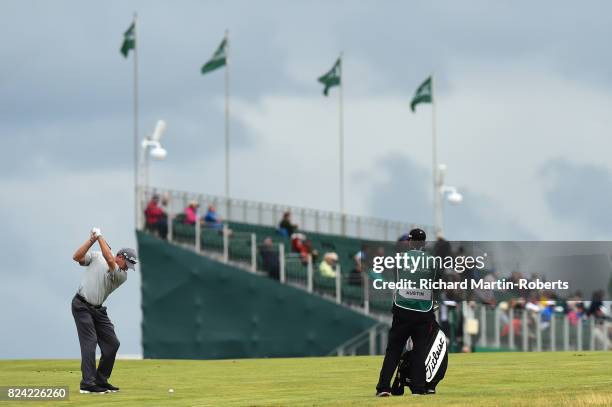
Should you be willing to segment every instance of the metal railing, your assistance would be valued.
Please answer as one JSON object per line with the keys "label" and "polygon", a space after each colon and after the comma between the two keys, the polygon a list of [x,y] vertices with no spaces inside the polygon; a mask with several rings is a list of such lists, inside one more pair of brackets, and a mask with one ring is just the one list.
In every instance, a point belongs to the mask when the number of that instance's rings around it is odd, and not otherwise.
{"label": "metal railing", "polygon": [[[419,227],[432,234],[433,230],[430,226],[414,223],[387,220],[373,217],[352,215],[331,211],[320,210],[295,206],[254,201],[204,194],[156,188],[148,188],[140,187],[140,208],[144,208],[154,193],[167,200],[166,211],[171,215],[182,213],[191,201],[197,202],[203,211],[210,205],[214,206],[221,217],[227,221],[240,222],[266,226],[277,227],[284,213],[289,211],[292,215],[292,222],[296,223],[301,231],[339,235],[371,240],[394,240],[403,233],[407,233],[411,228]],[[139,229],[145,223],[142,218],[138,221]]]}
{"label": "metal railing", "polygon": [[372,355],[377,355],[384,354],[387,342],[388,325],[384,323],[379,323],[356,335],[330,352],[328,356],[351,356],[367,354]]}
{"label": "metal railing", "polygon": [[499,307],[492,308],[483,304],[469,305],[462,303],[471,310],[463,314],[470,318],[475,318],[477,322],[478,332],[473,334],[468,333],[464,323],[464,343],[485,348],[501,348],[509,350],[526,351],[572,351],[595,350],[609,350],[612,344],[610,337],[612,325],[608,320],[593,317],[579,316],[571,319],[568,314],[557,312],[545,315],[542,310],[516,309],[510,308],[503,311]]}

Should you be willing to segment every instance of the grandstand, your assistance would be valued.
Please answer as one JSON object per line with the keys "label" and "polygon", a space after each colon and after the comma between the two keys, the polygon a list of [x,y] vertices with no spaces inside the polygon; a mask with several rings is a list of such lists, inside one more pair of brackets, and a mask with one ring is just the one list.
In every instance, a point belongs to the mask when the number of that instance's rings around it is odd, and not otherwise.
{"label": "grandstand", "polygon": [[[165,208],[168,218],[168,235],[166,241],[143,231],[138,232],[139,251],[142,260],[143,348],[145,357],[164,358],[207,358],[383,354],[390,319],[391,297],[373,292],[364,272],[361,284],[350,283],[349,278],[355,255],[364,244],[381,244],[392,241],[417,225],[372,218],[344,215],[338,213],[191,193],[157,189],[141,190],[142,207],[154,193],[168,198]],[[554,314],[547,323],[526,310],[502,309],[464,301],[445,308],[450,326],[451,351],[473,350],[480,351],[516,350],[526,351],[608,349],[608,321],[598,325],[594,319],[581,319],[573,326],[563,314]],[[320,254],[330,251],[339,254],[336,278],[322,277],[317,271],[322,255],[315,261],[309,255],[306,262],[298,253],[292,253],[290,238],[279,233],[277,226],[284,211],[291,211],[299,227]],[[223,229],[217,229],[185,224],[183,211],[190,201],[196,201],[200,207],[215,206],[223,216]],[[279,281],[271,280],[263,269],[259,249],[265,238],[270,238],[279,259]],[[246,293],[251,300],[235,300],[233,291],[221,288],[223,284],[235,287],[240,298]],[[303,313],[287,311],[288,302]],[[432,228],[418,225],[430,233]]]}

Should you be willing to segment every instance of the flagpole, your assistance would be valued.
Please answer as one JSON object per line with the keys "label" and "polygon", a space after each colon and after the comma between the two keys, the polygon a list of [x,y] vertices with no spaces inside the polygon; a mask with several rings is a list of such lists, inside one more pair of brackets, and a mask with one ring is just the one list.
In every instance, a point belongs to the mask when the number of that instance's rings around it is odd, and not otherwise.
{"label": "flagpole", "polygon": [[230,147],[229,118],[230,113],[229,96],[229,71],[230,63],[229,50],[230,46],[229,41],[229,30],[226,30],[225,35],[226,44],[225,45],[225,56],[226,60],[225,71],[225,185],[226,207],[226,217],[229,221],[231,215],[230,192],[230,155],[229,151]]}
{"label": "flagpole", "polygon": [[138,176],[139,178],[138,169],[139,165],[138,144],[138,133],[139,131],[138,126],[139,122],[138,117],[139,112],[138,109],[138,52],[139,48],[138,37],[137,13],[134,13],[134,65],[133,104],[133,120],[134,132],[133,136],[134,171],[134,197],[135,215],[134,219],[135,225],[135,229],[138,230],[140,226],[139,217],[140,219],[140,203],[138,187]]}
{"label": "flagpole", "polygon": [[343,60],[342,62],[343,54],[342,52],[339,58],[340,62],[339,67],[340,84],[339,89],[339,198],[341,218],[341,235],[346,235],[346,218],[344,204],[344,130],[343,99],[343,85],[344,79],[342,70]]}
{"label": "flagpole", "polygon": [[435,84],[434,75],[432,72],[431,79],[431,88],[432,110],[432,166],[433,188],[434,223],[434,234],[438,234],[441,230],[440,209],[440,198],[438,180],[437,150],[436,120],[436,103],[437,97],[435,93]]}

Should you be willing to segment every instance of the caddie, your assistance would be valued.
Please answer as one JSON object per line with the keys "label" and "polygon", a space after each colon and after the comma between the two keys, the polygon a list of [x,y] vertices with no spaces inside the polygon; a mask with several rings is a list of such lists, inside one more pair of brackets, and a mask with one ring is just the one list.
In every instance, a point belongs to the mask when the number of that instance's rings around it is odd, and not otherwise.
{"label": "caddie", "polygon": [[[391,395],[391,381],[409,337],[413,345],[409,364],[411,388],[413,394],[435,394],[435,387],[429,387],[425,379],[425,360],[429,335],[437,326],[434,313],[434,296],[432,290],[416,288],[418,289],[398,289],[393,292],[392,323],[388,336],[388,343],[376,390],[376,397],[386,397]],[[400,245],[408,245],[408,256],[425,256],[424,249],[426,235],[424,231],[418,228],[410,231],[407,236],[400,238]],[[407,270],[397,270],[396,281],[403,279],[417,280],[424,279],[435,280],[436,270],[423,267],[413,271]]]}

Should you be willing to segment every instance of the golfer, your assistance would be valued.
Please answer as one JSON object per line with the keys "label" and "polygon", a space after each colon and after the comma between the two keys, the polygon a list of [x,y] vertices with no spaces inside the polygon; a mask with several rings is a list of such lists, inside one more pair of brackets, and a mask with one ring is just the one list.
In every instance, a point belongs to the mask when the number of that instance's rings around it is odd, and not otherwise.
{"label": "golfer", "polygon": [[[119,250],[116,255],[111,252],[111,248],[103,238],[99,229],[94,228],[89,239],[80,246],[73,255],[73,259],[86,269],[83,272],[78,290],[72,301],[72,313],[76,324],[81,351],[81,363],[82,379],[80,385],[80,393],[96,393],[115,392],[120,389],[108,383],[120,343],[115,334],[113,325],[108,317],[106,309],[102,304],[111,293],[127,280],[127,269],[134,269],[137,259],[135,251],[128,248]],[[96,370],[96,345],[100,347],[101,355],[98,367]],[[97,242],[102,252],[88,250]]]}
{"label": "golfer", "polygon": [[[425,378],[426,341],[435,321],[433,307],[434,299],[432,290],[394,290],[392,311],[393,317],[392,324],[389,331],[387,347],[376,390],[376,397],[387,397],[391,395],[391,380],[407,342],[408,338],[412,338],[413,348],[410,358],[410,369],[411,389],[413,394],[435,394],[435,389],[428,388]],[[422,229],[415,228],[407,236],[400,238],[400,243],[408,246],[408,255],[417,257],[425,254],[423,250],[425,245],[426,235]],[[421,268],[413,273],[406,271],[402,273],[398,270],[396,278],[416,280],[423,278],[434,280],[437,271],[425,268]]]}

